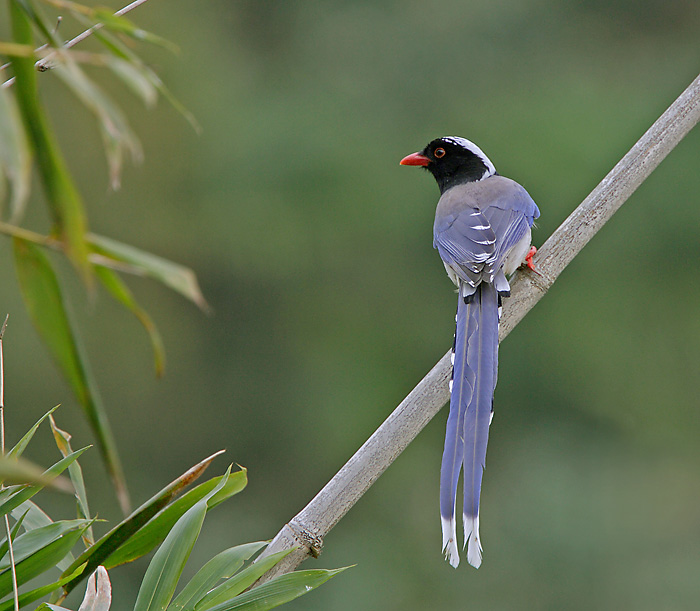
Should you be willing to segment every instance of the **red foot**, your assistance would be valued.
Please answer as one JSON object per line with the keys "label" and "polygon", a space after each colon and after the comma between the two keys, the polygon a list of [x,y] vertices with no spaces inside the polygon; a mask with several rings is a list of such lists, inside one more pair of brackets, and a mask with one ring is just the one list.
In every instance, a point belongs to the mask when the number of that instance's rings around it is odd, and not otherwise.
{"label": "red foot", "polygon": [[532,260],[538,249],[534,246],[531,246],[530,250],[525,258],[525,265],[531,270],[536,273],[538,273],[535,267],[533,260]]}

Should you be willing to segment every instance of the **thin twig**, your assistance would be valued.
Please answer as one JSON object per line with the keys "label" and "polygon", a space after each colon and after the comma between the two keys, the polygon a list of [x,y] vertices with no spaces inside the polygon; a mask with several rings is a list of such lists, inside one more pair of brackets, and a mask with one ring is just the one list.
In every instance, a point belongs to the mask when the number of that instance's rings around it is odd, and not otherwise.
{"label": "thin twig", "polygon": [[[544,244],[535,257],[538,274],[527,271],[519,272],[511,283],[511,297],[505,301],[500,330],[501,342],[549,289],[559,275],[578,253],[700,119],[700,75],[690,85]],[[296,548],[259,581],[265,581],[279,574],[291,571],[310,555],[317,556],[327,534],[409,444],[449,399],[448,384],[451,366],[449,351],[402,402],[377,430],[304,509],[285,525],[260,557],[264,557],[284,549]]]}
{"label": "thin twig", "polygon": [[[3,344],[3,339],[9,317],[9,313],[5,318],[0,330],[0,456],[5,457],[5,436],[4,413],[4,367]],[[11,529],[9,521],[9,516],[6,512],[4,516],[4,521],[12,579],[14,610],[19,611],[18,589],[16,569]],[[0,491],[5,489],[4,482],[0,482]]]}
{"label": "thin twig", "polygon": [[[103,27],[103,23],[97,23],[61,46],[61,50],[69,49],[81,42]],[[121,9],[115,12],[115,16],[122,16],[127,13],[148,1],[149,0],[135,0]],[[45,66],[49,58],[56,52],[54,51],[37,62],[37,68],[41,69],[41,66]],[[10,87],[14,82],[16,78],[12,77],[1,84],[0,87]],[[35,53],[39,53],[49,47],[48,42],[35,49]],[[0,67],[0,72],[10,66],[12,62],[8,62]]]}

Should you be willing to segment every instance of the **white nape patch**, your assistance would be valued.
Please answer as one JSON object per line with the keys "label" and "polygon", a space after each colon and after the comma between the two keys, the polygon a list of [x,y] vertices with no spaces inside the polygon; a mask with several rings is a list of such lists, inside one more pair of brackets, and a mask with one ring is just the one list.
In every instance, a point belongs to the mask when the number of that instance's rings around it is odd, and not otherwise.
{"label": "white nape patch", "polygon": [[464,546],[467,547],[467,559],[470,565],[478,569],[480,567],[482,559],[482,550],[479,534],[479,516],[469,516],[463,513],[464,535]]}
{"label": "white nape patch", "polygon": [[473,142],[465,138],[454,136],[448,136],[441,139],[462,147],[470,151],[480,158],[487,168],[480,180],[484,179],[497,173],[494,165],[481,149]]}
{"label": "white nape patch", "polygon": [[456,541],[456,522],[453,516],[449,519],[441,516],[442,531],[443,537],[442,549],[446,559],[453,568],[457,568],[460,561],[458,547]]}

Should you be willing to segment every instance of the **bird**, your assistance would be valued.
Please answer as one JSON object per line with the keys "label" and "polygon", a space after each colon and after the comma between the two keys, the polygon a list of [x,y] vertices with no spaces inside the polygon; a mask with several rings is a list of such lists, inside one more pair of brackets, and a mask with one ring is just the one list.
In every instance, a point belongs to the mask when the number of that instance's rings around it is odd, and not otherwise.
{"label": "bird", "polygon": [[479,512],[481,488],[490,425],[493,417],[493,397],[497,380],[498,334],[502,299],[511,295],[507,277],[523,264],[536,271],[532,259],[536,251],[531,245],[531,228],[541,212],[524,187],[512,180],[498,174],[493,163],[475,143],[463,137],[447,136],[433,140],[422,150],[404,157],[400,165],[424,167],[434,176],[440,191],[433,230],[433,245],[439,254],[449,277],[457,287],[458,301],[452,358],[452,378],[450,382],[450,403],[440,477],[440,506],[442,533],[442,550],[446,560],[456,569],[460,561],[456,532],[456,505],[459,474],[463,470],[463,510],[464,546],[467,550],[467,562],[477,569],[481,565],[483,552],[479,531]]}

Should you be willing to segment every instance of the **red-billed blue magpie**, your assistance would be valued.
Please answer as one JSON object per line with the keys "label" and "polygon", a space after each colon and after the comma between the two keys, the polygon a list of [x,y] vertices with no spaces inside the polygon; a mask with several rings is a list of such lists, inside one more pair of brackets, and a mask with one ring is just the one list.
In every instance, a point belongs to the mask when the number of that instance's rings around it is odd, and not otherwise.
{"label": "red-billed blue magpie", "polygon": [[531,228],[539,213],[538,207],[523,187],[512,180],[498,175],[493,164],[478,146],[466,139],[458,137],[443,137],[432,141],[420,152],[414,153],[401,160],[402,165],[423,166],[436,178],[441,194],[436,210],[433,245],[438,251],[450,278],[458,288],[458,302],[452,362],[451,398],[441,470],[440,501],[444,555],[454,568],[460,563],[456,537],[456,495],[460,469],[464,470],[464,499],[463,508],[464,542],[469,563],[478,569],[483,558],[479,532],[479,513],[480,493],[490,425],[493,414],[493,397],[497,379],[498,331],[501,298],[511,295],[507,278],[525,261],[532,269]]}

